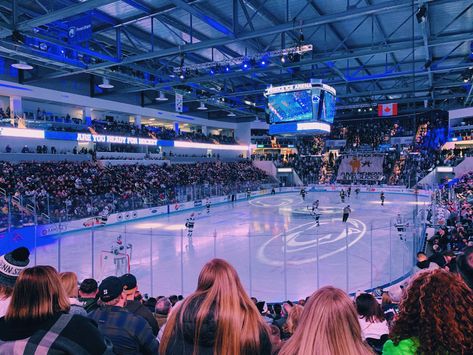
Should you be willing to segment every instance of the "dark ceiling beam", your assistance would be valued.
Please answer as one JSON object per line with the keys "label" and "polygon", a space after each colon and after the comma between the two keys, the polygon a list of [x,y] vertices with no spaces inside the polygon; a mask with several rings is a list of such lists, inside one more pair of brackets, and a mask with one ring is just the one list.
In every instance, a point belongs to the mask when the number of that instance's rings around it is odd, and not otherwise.
{"label": "dark ceiling beam", "polygon": [[[132,56],[124,59],[121,63],[123,65],[155,58],[162,58],[182,53],[193,52],[204,49],[231,44],[237,42],[292,30],[294,26],[293,21],[283,24],[266,28],[256,31],[241,33],[235,36],[227,36],[200,42],[171,48]],[[333,14],[314,19],[309,20],[301,24],[301,28],[311,27],[370,15],[376,13],[397,11],[411,6],[412,1],[398,0],[396,1],[384,2],[379,4],[358,9],[350,10],[345,12]],[[116,65],[115,63],[103,63],[90,66],[89,69],[79,71],[70,75],[102,69]],[[446,0],[438,0],[438,2],[443,2]]]}
{"label": "dark ceiling beam", "polygon": [[88,0],[88,1],[68,6],[60,10],[54,11],[48,14],[37,17],[30,20],[25,21],[21,22],[16,25],[15,29],[19,31],[27,31],[31,30],[36,27],[67,18],[86,12],[111,3],[117,2],[119,0]]}
{"label": "dark ceiling beam", "polygon": [[[409,40],[398,42],[392,42],[388,45],[384,45],[376,47],[369,46],[361,48],[352,48],[350,52],[342,51],[328,55],[324,53],[309,59],[294,63],[288,63],[284,64],[284,68],[289,68],[310,66],[323,63],[330,61],[335,62],[341,60],[354,59],[359,57],[368,56],[375,54],[383,54],[412,49],[413,44],[416,48],[423,45],[422,37],[413,41]],[[473,31],[459,34],[449,35],[438,37],[429,41],[429,47],[433,47],[440,46],[445,44],[463,42],[471,39],[473,35]],[[242,75],[242,72],[234,72],[211,75],[202,75],[194,78],[190,78],[189,81],[195,83],[202,82],[210,80],[214,80],[237,77]],[[245,71],[246,74],[255,73],[261,73],[274,71],[280,67],[268,66],[269,67],[252,69]],[[155,88],[156,89],[184,84],[180,79],[174,81],[164,82],[156,85]],[[134,88],[129,88],[131,93]]]}

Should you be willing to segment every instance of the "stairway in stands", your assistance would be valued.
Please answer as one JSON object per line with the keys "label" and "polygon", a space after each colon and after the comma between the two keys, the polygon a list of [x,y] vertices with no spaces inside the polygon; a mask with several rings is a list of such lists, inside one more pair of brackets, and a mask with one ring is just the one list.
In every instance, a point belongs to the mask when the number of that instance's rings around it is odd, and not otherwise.
{"label": "stairway in stands", "polygon": [[320,169],[320,176],[319,183],[330,183],[335,172],[335,169],[330,165],[329,158],[329,152],[327,152],[323,154],[322,159],[322,165]]}

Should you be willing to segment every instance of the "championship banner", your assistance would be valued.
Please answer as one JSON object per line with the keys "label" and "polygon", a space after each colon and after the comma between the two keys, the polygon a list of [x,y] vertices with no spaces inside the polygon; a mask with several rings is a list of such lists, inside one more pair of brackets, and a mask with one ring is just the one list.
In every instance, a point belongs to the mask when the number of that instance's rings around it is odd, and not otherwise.
{"label": "championship banner", "polygon": [[370,155],[362,156],[352,155],[342,156],[341,163],[338,172],[337,181],[362,181],[366,180],[375,181],[380,181],[384,177],[383,170],[383,166],[384,156],[380,155]]}
{"label": "championship banner", "polygon": [[183,95],[178,93],[176,93],[175,96],[175,111],[181,113],[183,112]]}

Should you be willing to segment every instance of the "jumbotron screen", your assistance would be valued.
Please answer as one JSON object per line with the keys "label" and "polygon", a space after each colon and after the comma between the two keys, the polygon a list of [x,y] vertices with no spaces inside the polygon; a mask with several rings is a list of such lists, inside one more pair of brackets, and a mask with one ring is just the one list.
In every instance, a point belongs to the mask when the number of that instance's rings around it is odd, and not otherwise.
{"label": "jumbotron screen", "polygon": [[333,124],[334,119],[335,115],[335,96],[330,93],[327,91],[323,91],[323,97],[322,101],[323,103],[320,114],[319,119],[326,122]]}
{"label": "jumbotron screen", "polygon": [[278,123],[292,121],[307,121],[313,119],[312,96],[311,90],[304,90],[302,91],[289,92],[270,95],[268,98],[268,106],[270,119],[270,123]]}
{"label": "jumbotron screen", "polygon": [[308,134],[316,132],[330,132],[330,127],[333,123],[335,115],[336,93],[334,88],[322,83],[319,79],[310,83],[294,84],[276,87],[270,87],[264,91],[268,101],[267,114],[268,122],[270,125],[270,133],[275,134]]}

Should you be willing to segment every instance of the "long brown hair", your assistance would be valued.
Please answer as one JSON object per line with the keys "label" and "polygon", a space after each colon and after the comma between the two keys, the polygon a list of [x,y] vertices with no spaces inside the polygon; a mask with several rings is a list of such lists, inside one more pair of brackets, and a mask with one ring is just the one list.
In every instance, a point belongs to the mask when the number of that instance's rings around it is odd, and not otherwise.
{"label": "long brown hair", "polygon": [[305,305],[299,324],[295,332],[292,336],[282,348],[279,355],[323,355],[327,354],[336,355],[358,355],[373,354],[368,346],[363,343],[361,331],[356,310],[353,303],[344,291],[330,286],[321,288],[313,294]]}
{"label": "long brown hair", "polygon": [[356,307],[358,314],[368,322],[372,323],[381,322],[385,321],[385,317],[380,305],[373,295],[368,293],[362,293],[357,297],[355,301]]}
{"label": "long brown hair", "polygon": [[59,274],[59,275],[62,285],[65,291],[67,296],[73,298],[77,298],[78,296],[78,280],[77,275],[73,272],[63,272]]}
{"label": "long brown hair", "polygon": [[283,331],[292,335],[295,331],[300,321],[300,319],[304,309],[301,305],[297,304],[293,306],[289,312],[287,319],[283,326]]}
{"label": "long brown hair", "polygon": [[234,268],[227,261],[220,259],[213,259],[204,265],[200,273],[196,291],[184,300],[178,309],[170,313],[160,345],[160,354],[164,355],[173,337],[183,328],[184,316],[187,312],[192,312],[192,305],[198,304],[198,309],[195,316],[194,355],[198,354],[198,343],[203,322],[208,315],[212,313],[217,325],[213,351],[214,355],[227,354],[259,353],[261,332],[266,330],[262,319],[255,305],[246,293]]}
{"label": "long brown hair", "polygon": [[68,298],[61,284],[58,274],[54,268],[50,266],[37,266],[24,269],[20,274],[15,284],[10,304],[5,316],[6,320],[32,320],[43,319],[54,315],[61,311],[68,312],[70,308]]}
{"label": "long brown hair", "polygon": [[473,293],[459,276],[440,269],[420,273],[412,280],[400,304],[400,310],[391,330],[390,337],[396,346],[401,340],[416,337],[419,341],[418,354],[464,354],[473,352]]}

